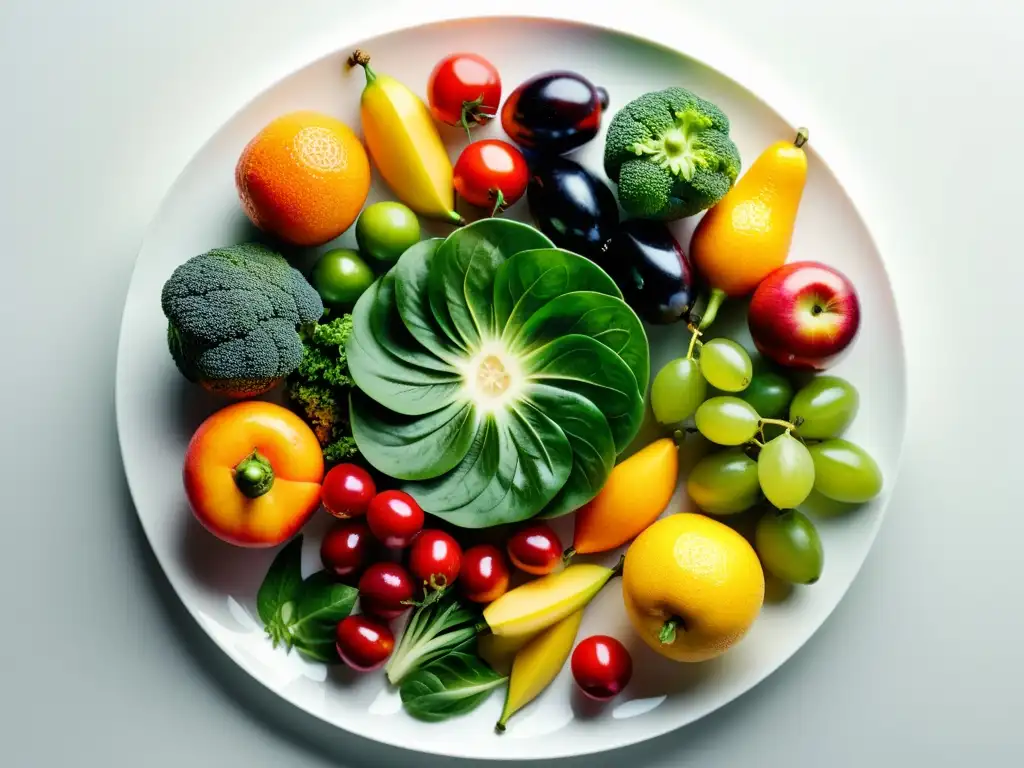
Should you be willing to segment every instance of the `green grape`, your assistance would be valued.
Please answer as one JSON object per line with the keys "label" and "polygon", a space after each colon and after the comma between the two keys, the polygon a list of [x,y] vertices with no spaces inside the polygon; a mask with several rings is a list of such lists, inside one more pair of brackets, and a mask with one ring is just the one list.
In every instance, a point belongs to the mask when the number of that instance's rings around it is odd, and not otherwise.
{"label": "green grape", "polygon": [[762,491],[769,502],[779,509],[790,509],[798,506],[805,501],[814,486],[815,478],[815,465],[807,448],[787,431],[781,435],[766,443],[758,455],[758,476]]}
{"label": "green grape", "polygon": [[794,394],[793,388],[789,381],[781,375],[772,371],[762,371],[754,374],[749,385],[740,397],[752,405],[761,418],[778,418],[785,414]]}
{"label": "green grape", "polygon": [[709,514],[722,515],[734,514],[749,509],[756,501],[760,491],[756,462],[747,456],[742,448],[732,448],[705,456],[691,469],[687,482],[687,492],[698,507]]}
{"label": "green grape", "polygon": [[810,451],[815,470],[814,488],[823,495],[837,501],[849,503],[863,503],[869,501],[880,493],[883,483],[881,470],[873,458],[858,445],[843,439],[831,439],[811,446]]}
{"label": "green grape", "polygon": [[709,384],[718,389],[727,392],[738,392],[744,390],[750,383],[752,375],[752,363],[745,349],[736,342],[726,338],[717,338],[704,343],[700,351],[699,365],[702,373]]}
{"label": "green grape", "polygon": [[793,423],[798,417],[804,420],[796,430],[801,437],[812,439],[825,439],[839,436],[852,422],[859,408],[859,394],[851,383],[837,376],[820,376],[813,379],[797,393],[790,404],[789,419]]}
{"label": "green grape", "polygon": [[823,568],[823,549],[817,530],[809,518],[797,510],[788,509],[783,511],[770,510],[760,519],[755,531],[755,549],[764,567],[776,577],[787,582],[801,584],[813,584],[820,578]]}
{"label": "green grape", "polygon": [[757,432],[759,419],[757,413],[748,403],[734,396],[719,396],[708,399],[697,408],[695,418],[697,429],[709,440],[717,444],[731,446],[740,445],[751,440]]}
{"label": "green grape", "polygon": [[691,358],[678,358],[667,363],[658,373],[653,382],[651,392],[651,406],[657,421],[664,425],[673,425],[688,419],[705,399],[707,391],[707,384],[699,369],[697,361]]}

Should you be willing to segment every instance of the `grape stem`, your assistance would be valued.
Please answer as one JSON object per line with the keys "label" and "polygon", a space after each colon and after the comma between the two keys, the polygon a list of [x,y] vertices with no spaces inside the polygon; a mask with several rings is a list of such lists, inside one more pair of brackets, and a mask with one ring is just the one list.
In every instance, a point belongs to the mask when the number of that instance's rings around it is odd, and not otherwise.
{"label": "grape stem", "polygon": [[756,438],[752,438],[750,442],[754,445],[758,447],[759,449],[764,447],[764,441],[763,443],[764,436],[762,433],[762,441],[757,440]]}
{"label": "grape stem", "polygon": [[785,428],[790,431],[796,428],[797,424],[779,419],[761,418],[759,421],[759,428],[762,429],[765,424],[774,424]]}
{"label": "grape stem", "polygon": [[702,334],[699,328],[692,328],[692,334],[687,353],[687,358],[688,360],[693,358],[693,354],[695,347],[698,342],[698,337],[702,335]]}

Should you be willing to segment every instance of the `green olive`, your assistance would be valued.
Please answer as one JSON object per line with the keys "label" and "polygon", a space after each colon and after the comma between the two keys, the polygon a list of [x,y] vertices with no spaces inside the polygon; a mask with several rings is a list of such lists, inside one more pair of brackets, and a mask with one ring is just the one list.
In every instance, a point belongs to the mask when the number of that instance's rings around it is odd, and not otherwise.
{"label": "green olive", "polygon": [[356,224],[356,238],[361,251],[380,261],[395,262],[411,246],[420,240],[420,224],[414,212],[406,206],[397,202],[386,201],[372,204],[363,211]]}
{"label": "green olive", "polygon": [[311,275],[311,284],[320,295],[325,305],[336,307],[350,307],[375,280],[373,272],[356,251],[349,249],[334,249],[324,253],[314,265]]}

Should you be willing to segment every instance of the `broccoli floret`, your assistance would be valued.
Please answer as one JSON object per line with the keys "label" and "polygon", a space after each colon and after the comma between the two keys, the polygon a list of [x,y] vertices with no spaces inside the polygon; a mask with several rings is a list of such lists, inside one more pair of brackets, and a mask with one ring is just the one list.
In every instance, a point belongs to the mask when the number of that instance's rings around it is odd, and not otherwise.
{"label": "broccoli floret", "polygon": [[727,116],[715,105],[682,88],[669,88],[642,95],[619,110],[609,124],[605,146],[604,164],[607,175],[618,184],[619,200],[624,210],[631,216],[664,220],[676,219],[693,215],[714,205],[729,191],[742,169],[738,150],[728,134],[730,126]]}
{"label": "broccoli floret", "polygon": [[324,308],[320,297],[299,271],[290,266],[283,256],[260,244],[248,243],[208,251],[192,258],[176,268],[162,288],[161,305],[168,322],[168,346],[178,368],[187,379],[211,390],[235,397],[250,397],[266,392],[297,368],[302,358],[303,346],[297,330],[316,321],[323,315]]}
{"label": "broccoli floret", "polygon": [[286,380],[286,391],[291,407],[310,425],[321,445],[326,462],[340,462],[352,457],[358,452],[351,431],[348,407],[349,392],[354,385],[348,369],[345,346],[353,327],[351,315],[346,314],[316,326],[302,333],[304,347],[298,368]]}

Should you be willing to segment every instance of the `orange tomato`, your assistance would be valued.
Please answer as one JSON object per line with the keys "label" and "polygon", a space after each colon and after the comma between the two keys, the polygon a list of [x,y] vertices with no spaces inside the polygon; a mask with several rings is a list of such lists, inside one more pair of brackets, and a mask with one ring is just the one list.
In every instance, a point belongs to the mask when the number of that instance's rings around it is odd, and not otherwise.
{"label": "orange tomato", "polygon": [[678,479],[678,447],[672,438],[662,438],[650,444],[614,467],[602,489],[597,496],[577,511],[572,549],[579,554],[604,552],[620,546],[635,537],[654,522],[667,506],[676,488]]}
{"label": "orange tomato", "polygon": [[195,516],[211,532],[226,542],[245,547],[271,547],[288,540],[299,530],[319,506],[324,464],[321,448],[312,430],[296,414],[281,406],[263,401],[247,401],[226,406],[207,418],[194,433],[186,450],[183,472],[185,491]]}
{"label": "orange tomato", "polygon": [[315,246],[328,242],[346,231],[356,219],[368,195],[371,178],[369,158],[356,133],[346,124],[330,116],[310,111],[301,111],[284,115],[272,121],[252,139],[242,152],[235,170],[237,191],[247,215],[257,227],[296,245]]}

